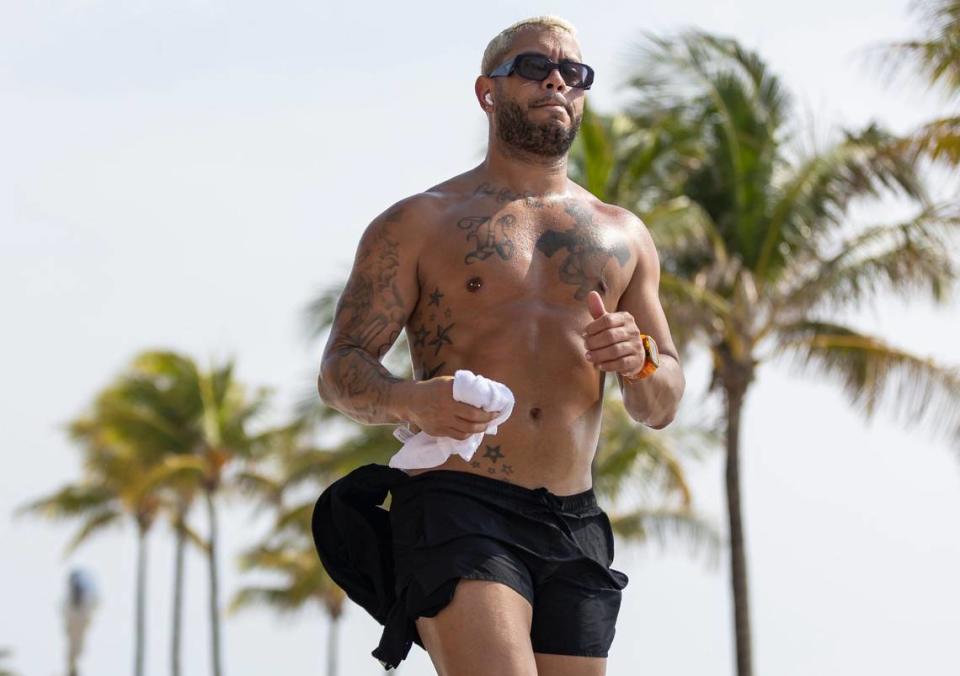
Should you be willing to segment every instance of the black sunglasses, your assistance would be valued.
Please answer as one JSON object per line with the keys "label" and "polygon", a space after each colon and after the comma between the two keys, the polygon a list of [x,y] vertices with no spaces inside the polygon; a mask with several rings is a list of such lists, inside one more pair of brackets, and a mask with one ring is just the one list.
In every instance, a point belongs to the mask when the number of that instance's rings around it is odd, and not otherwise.
{"label": "black sunglasses", "polygon": [[594,77],[594,70],[585,64],[569,61],[558,63],[553,62],[547,57],[541,54],[533,53],[524,53],[516,56],[495,69],[487,77],[495,77],[508,76],[515,72],[522,77],[529,80],[542,81],[547,78],[554,69],[559,69],[562,78],[567,86],[586,90],[591,88]]}

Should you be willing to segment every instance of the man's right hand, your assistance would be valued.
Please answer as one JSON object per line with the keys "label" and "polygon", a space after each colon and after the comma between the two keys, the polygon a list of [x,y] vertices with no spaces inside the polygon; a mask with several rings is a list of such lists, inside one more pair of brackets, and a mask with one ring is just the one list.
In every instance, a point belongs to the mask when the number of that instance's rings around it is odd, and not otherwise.
{"label": "man's right hand", "polygon": [[464,440],[473,434],[484,432],[488,425],[499,413],[498,411],[489,412],[479,407],[455,400],[453,396],[453,376],[443,375],[424,381],[414,381],[409,391],[408,417],[409,427],[413,432],[423,431],[430,435],[440,437],[449,437],[459,440]]}

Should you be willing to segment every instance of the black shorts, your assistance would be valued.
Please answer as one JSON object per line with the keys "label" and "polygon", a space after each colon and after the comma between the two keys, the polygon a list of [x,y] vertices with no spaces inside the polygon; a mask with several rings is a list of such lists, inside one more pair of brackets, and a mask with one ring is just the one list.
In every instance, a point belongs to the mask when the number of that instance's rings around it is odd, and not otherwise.
{"label": "black shorts", "polygon": [[[334,580],[385,626],[380,644],[372,653],[387,668],[395,667],[408,653],[411,641],[424,647],[415,625],[416,617],[433,617],[451,601],[459,579],[495,580],[512,587],[532,604],[531,640],[534,652],[600,657],[606,657],[614,637],[622,591],[628,583],[627,575],[610,567],[614,556],[614,539],[608,516],[598,505],[593,489],[561,497],[543,487],[531,489],[480,475],[451,470],[433,470],[411,477],[400,470],[371,464],[354,471],[354,495],[363,495],[363,500],[344,500],[344,487],[318,502],[314,515],[314,531],[320,556]],[[386,489],[392,494],[389,513],[369,511],[370,501],[384,498]],[[373,592],[357,582],[357,569],[366,570],[362,582],[372,582]],[[330,533],[340,530],[339,540]],[[362,513],[355,508],[363,501]]]}

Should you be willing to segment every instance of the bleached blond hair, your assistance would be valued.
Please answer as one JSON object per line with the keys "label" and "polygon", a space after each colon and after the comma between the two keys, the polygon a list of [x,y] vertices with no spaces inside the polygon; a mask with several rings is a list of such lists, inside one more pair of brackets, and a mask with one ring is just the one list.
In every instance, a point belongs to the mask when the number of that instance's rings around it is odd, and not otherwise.
{"label": "bleached blond hair", "polygon": [[556,16],[546,15],[533,17],[519,21],[504,29],[490,41],[484,52],[481,64],[481,74],[486,75],[499,65],[504,56],[509,50],[517,34],[526,27],[536,27],[560,31],[565,31],[575,38],[577,37],[575,27],[568,21]]}

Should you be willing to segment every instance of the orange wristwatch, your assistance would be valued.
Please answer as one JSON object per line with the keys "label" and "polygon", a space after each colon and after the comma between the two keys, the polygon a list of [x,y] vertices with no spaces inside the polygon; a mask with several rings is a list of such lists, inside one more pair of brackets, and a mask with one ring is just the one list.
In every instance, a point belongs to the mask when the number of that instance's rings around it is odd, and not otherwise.
{"label": "orange wristwatch", "polygon": [[641,338],[645,353],[645,360],[643,365],[636,373],[629,375],[624,375],[623,378],[629,381],[633,382],[647,378],[654,373],[659,366],[659,355],[656,343],[651,335],[641,334]]}

